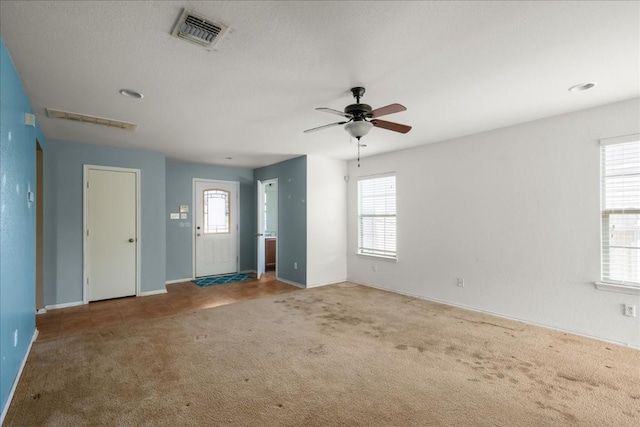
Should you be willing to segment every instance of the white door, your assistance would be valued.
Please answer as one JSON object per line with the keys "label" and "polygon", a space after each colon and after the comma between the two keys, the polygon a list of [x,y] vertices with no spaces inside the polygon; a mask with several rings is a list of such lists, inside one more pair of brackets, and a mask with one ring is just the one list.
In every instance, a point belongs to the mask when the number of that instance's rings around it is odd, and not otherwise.
{"label": "white door", "polygon": [[264,234],[265,226],[265,194],[263,181],[257,180],[257,235],[256,233],[257,241],[257,277],[259,280],[265,271],[265,238]]}
{"label": "white door", "polygon": [[238,272],[238,243],[239,229],[238,225],[239,211],[239,204],[238,200],[239,182],[201,180],[195,179],[194,184],[194,202],[195,210],[194,214],[195,264],[195,277],[199,277]]}
{"label": "white door", "polygon": [[137,295],[137,252],[138,184],[138,170],[100,168],[85,166],[86,195],[85,200],[85,267],[86,283],[85,302]]}

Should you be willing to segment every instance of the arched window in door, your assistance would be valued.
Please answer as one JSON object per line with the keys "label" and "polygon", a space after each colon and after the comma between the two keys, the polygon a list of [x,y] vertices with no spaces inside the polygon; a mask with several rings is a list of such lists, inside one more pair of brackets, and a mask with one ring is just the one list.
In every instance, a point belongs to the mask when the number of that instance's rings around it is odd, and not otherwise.
{"label": "arched window in door", "polygon": [[230,233],[230,192],[220,189],[208,189],[203,192],[204,222],[204,234],[219,234]]}

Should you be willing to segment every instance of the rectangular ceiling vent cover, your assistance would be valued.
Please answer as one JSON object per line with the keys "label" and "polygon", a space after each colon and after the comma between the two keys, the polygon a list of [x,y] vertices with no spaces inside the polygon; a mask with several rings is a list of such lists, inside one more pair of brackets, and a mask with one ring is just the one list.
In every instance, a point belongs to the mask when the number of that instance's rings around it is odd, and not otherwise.
{"label": "rectangular ceiling vent cover", "polygon": [[197,44],[204,47],[208,50],[212,50],[215,45],[219,42],[227,31],[228,27],[205,17],[184,9],[172,31],[172,36]]}
{"label": "rectangular ceiling vent cover", "polygon": [[63,119],[73,121],[107,126],[132,131],[136,129],[137,125],[134,123],[105,118],[77,113],[74,113],[65,111],[46,108],[47,116],[53,118]]}

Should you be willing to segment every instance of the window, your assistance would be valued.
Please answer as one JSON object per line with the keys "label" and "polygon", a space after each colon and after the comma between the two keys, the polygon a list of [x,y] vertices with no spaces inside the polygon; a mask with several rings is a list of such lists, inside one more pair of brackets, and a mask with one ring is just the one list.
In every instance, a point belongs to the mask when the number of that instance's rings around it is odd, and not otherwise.
{"label": "window", "polygon": [[358,181],[358,254],[392,258],[396,258],[396,179],[395,175],[365,178]]}
{"label": "window", "polygon": [[204,204],[204,234],[221,234],[230,232],[229,226],[230,224],[230,192],[218,189],[211,189],[203,191]]}
{"label": "window", "polygon": [[603,141],[601,157],[602,167],[601,200],[602,210],[601,214],[602,222],[602,281],[630,286],[640,286],[640,138],[639,134],[632,138],[616,138]]}

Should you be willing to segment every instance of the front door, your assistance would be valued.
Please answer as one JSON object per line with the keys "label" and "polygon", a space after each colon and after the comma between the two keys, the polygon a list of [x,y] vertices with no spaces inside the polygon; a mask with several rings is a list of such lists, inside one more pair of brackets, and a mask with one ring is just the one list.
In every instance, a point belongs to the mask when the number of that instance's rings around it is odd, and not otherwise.
{"label": "front door", "polygon": [[195,277],[199,277],[238,272],[238,241],[239,229],[238,225],[239,211],[238,195],[239,191],[239,182],[202,180],[196,179],[194,183],[194,202],[195,210],[194,214],[195,264]]}
{"label": "front door", "polygon": [[138,187],[139,171],[130,169],[110,168],[85,166],[85,197],[85,250],[86,256],[85,260],[86,282],[85,302],[137,295],[137,249]]}

